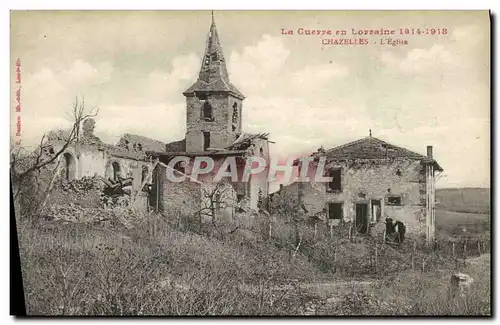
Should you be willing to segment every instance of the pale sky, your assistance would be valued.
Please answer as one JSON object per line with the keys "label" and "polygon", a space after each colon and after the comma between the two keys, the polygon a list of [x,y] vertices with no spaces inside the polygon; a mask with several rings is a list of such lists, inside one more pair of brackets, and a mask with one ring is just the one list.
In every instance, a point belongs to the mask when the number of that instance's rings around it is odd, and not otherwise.
{"label": "pale sky", "polygon": [[[434,155],[445,171],[436,187],[488,187],[490,182],[490,136],[489,17],[487,11],[465,12],[325,12],[217,11],[215,17],[232,83],[247,97],[243,104],[243,130],[249,132],[269,132],[273,141],[272,154],[280,157],[310,153],[322,145],[327,148],[368,136],[368,129],[379,139],[425,154],[426,145],[434,145]],[[76,95],[83,96],[88,107],[100,107],[95,133],[105,142],[115,143],[123,133],[135,133],[168,142],[185,138],[185,99],[181,93],[197,79],[211,18],[210,11],[186,12],[150,11],[90,12],[14,12],[11,16],[11,70],[14,78],[15,60],[21,59],[22,140],[24,145],[36,143],[45,131],[70,125],[67,116]],[[379,45],[380,36],[351,36],[351,29],[396,29],[405,28],[447,28],[448,35],[412,35],[391,37],[408,40],[408,46]],[[313,29],[347,30],[346,38],[368,38],[367,46],[321,45],[322,36],[281,35],[282,28],[296,31],[301,28]],[[11,121],[16,119],[13,96]]]}

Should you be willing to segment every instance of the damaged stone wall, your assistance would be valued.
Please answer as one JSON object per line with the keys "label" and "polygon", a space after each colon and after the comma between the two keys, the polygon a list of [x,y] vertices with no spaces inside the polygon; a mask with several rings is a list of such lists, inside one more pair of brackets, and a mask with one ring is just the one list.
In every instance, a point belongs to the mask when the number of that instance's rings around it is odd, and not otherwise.
{"label": "damaged stone wall", "polygon": [[[66,168],[66,156],[70,155],[75,172],[69,179],[81,179],[85,177],[90,177],[99,176],[108,179],[113,179],[113,163],[117,163],[119,167],[119,175],[123,178],[133,178],[132,185],[133,192],[139,191],[143,176],[144,168],[148,171],[153,167],[151,162],[142,160],[134,157],[126,152],[121,154],[129,157],[124,157],[109,151],[105,145],[80,143],[71,144],[60,157],[61,170]],[[136,208],[144,212],[147,208],[147,195],[140,193],[135,203]],[[53,150],[56,152],[60,150],[65,143],[61,141],[52,141]],[[66,177],[66,172],[63,170],[62,177]],[[149,176],[148,182],[151,182],[151,177]]]}
{"label": "damaged stone wall", "polygon": [[185,216],[192,216],[200,209],[201,193],[200,184],[188,181],[176,183],[165,181],[162,187],[163,190],[161,194],[163,210],[167,213],[176,211]]}
{"label": "damaged stone wall", "polygon": [[[106,153],[102,150],[99,150],[99,148],[87,145],[76,144],[74,145],[70,145],[60,157],[61,161],[61,168],[64,168],[65,160],[65,155],[69,155],[72,161],[75,165],[75,172],[72,178],[75,179],[79,179],[83,177],[91,177],[95,175],[104,176],[105,170],[105,163],[107,159]],[[65,142],[59,141],[52,141],[51,143],[54,152],[58,152],[63,146]]]}
{"label": "damaged stone wall", "polygon": [[[356,213],[356,203],[368,203],[368,217],[372,227],[383,231],[383,227],[373,227],[374,222],[371,210],[371,200],[380,200],[382,212],[379,223],[383,223],[387,217],[401,221],[406,225],[408,233],[414,233],[423,234],[425,230],[425,173],[422,173],[423,167],[418,160],[405,159],[383,162],[366,160],[336,162],[328,163],[325,169],[334,168],[341,168],[341,183],[342,191],[329,191],[326,183],[303,183],[303,200],[310,216],[320,212],[330,203],[343,203],[343,220],[348,221],[354,221]],[[401,196],[401,206],[388,205],[388,196]]]}
{"label": "damaged stone wall", "polygon": [[259,199],[262,203],[262,207],[267,209],[267,202],[269,195],[269,187],[268,176],[270,164],[270,159],[269,144],[268,140],[262,139],[255,139],[253,145],[249,149],[249,156],[263,157],[266,161],[266,168],[261,172],[250,177],[250,183],[249,187],[250,191],[250,208],[257,210],[258,208]]}
{"label": "damaged stone wall", "polygon": [[[178,211],[184,215],[192,215],[203,207],[207,207],[209,199],[207,195],[211,194],[213,190],[217,185],[213,180],[223,162],[227,158],[224,156],[214,160],[215,167],[214,171],[206,174],[199,175],[197,182],[193,181],[187,177],[182,182],[170,182],[167,177],[166,167],[160,166],[158,171],[155,170],[154,180],[152,191],[156,191],[151,195],[156,197],[156,192],[160,191],[156,187],[156,172],[160,173],[159,189],[161,188],[161,203],[163,211]],[[225,185],[222,191],[223,195],[219,201],[225,201],[221,208],[218,210],[217,217],[222,220],[229,221],[233,219],[235,211],[239,207],[244,205],[245,209],[257,209],[257,194],[253,199],[252,194],[256,192],[256,189],[251,190],[250,183],[244,183],[238,182],[232,183],[229,177],[224,182]],[[243,173],[244,166],[238,157],[237,161],[238,175],[239,180]],[[185,165],[185,174],[190,175],[192,171],[192,164]],[[183,174],[173,171],[175,177],[180,178]],[[255,201],[255,207],[251,207],[250,201]],[[238,199],[239,195],[245,198]]]}
{"label": "damaged stone wall", "polygon": [[[205,101],[203,97],[189,96],[186,97],[187,109],[186,150],[189,152],[196,152],[203,151],[203,132],[210,132],[210,147],[215,148],[224,148],[232,143],[236,138],[236,134],[241,132],[241,100],[233,97],[222,94],[210,94]],[[206,101],[212,106],[212,119],[206,119],[202,117],[202,111]],[[233,107],[236,103],[238,114],[236,126],[233,131]]]}
{"label": "damaged stone wall", "polygon": [[[236,192],[230,184],[222,192],[221,196],[216,198],[215,194],[212,199],[208,196],[216,185],[211,183],[205,183],[201,184],[187,180],[187,181],[176,183],[165,181],[162,187],[162,205],[165,212],[178,212],[183,216],[193,216],[202,209],[210,206],[210,200],[226,202],[219,208],[215,210],[216,217],[221,220],[226,221],[231,221],[233,216],[234,209],[236,202]],[[210,222],[209,218],[211,211],[202,210],[203,222]]]}
{"label": "damaged stone wall", "polygon": [[[122,178],[133,178],[133,189],[138,190],[142,182],[142,173],[145,168],[148,172],[152,167],[152,163],[145,161],[128,158],[119,157],[110,155],[106,161],[105,175],[103,175],[106,179],[113,178],[113,163],[117,163],[119,167],[120,172],[119,173]],[[147,178],[147,182],[151,184],[151,174]]]}

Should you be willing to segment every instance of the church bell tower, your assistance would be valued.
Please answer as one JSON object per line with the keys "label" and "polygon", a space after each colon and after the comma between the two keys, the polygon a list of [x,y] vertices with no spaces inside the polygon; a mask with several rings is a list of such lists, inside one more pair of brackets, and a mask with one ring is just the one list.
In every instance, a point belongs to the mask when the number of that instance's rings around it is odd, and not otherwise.
{"label": "church bell tower", "polygon": [[187,111],[186,146],[186,152],[199,152],[206,151],[210,148],[222,149],[230,145],[241,134],[242,114],[242,103],[245,97],[235,86],[230,83],[225,61],[212,11],[212,21],[209,32],[198,78],[194,84],[183,93],[186,98]]}

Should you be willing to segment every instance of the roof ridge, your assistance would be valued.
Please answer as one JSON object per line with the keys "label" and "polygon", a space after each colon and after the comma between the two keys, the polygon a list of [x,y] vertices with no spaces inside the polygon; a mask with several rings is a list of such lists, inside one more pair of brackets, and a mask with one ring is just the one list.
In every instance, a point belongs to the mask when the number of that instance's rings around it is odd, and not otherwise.
{"label": "roof ridge", "polygon": [[370,137],[364,137],[359,139],[358,139],[347,143],[336,146],[326,150],[325,152],[328,153],[348,146],[351,145],[358,143]]}
{"label": "roof ridge", "polygon": [[330,154],[334,154],[334,153],[343,149],[363,142],[364,141],[372,141],[378,143],[382,145],[389,146],[396,150],[401,152],[403,154],[400,156],[413,157],[417,157],[422,159],[427,158],[427,156],[397,145],[388,142],[372,136],[367,136],[369,137],[364,137],[344,144],[333,147],[325,151],[326,155]]}

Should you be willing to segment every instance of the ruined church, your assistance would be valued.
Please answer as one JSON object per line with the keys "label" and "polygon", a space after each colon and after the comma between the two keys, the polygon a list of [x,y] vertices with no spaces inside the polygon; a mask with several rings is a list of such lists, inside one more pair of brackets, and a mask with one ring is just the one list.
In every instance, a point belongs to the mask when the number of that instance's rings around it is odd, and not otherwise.
{"label": "ruined church", "polygon": [[[269,161],[269,143],[268,134],[251,134],[243,132],[242,110],[245,97],[230,81],[222,48],[213,16],[197,80],[183,92],[186,102],[186,135],[184,139],[168,143],[133,134],[125,134],[116,145],[106,144],[92,133],[96,122],[91,118],[83,123],[81,135],[76,142],[68,147],[62,156],[65,166],[65,176],[67,180],[96,176],[112,181],[131,179],[131,194],[135,208],[140,210],[177,211],[184,214],[196,213],[214,184],[209,179],[213,174],[205,175],[202,182],[189,179],[183,182],[173,182],[166,177],[170,161],[177,157],[211,157],[217,166],[230,156],[236,162],[238,175],[242,174],[248,156],[257,156]],[[216,200],[216,210],[230,219],[236,206],[256,210],[265,204],[269,193],[267,178],[252,175],[248,182],[225,181],[226,188],[222,191],[227,199],[235,203],[220,207],[221,197]],[[188,162],[180,162],[174,166],[173,174],[189,175],[193,166]],[[50,139],[56,151],[64,145],[64,137],[53,134]]]}

